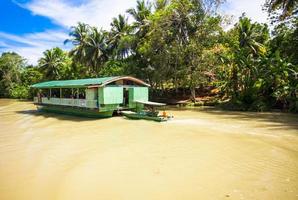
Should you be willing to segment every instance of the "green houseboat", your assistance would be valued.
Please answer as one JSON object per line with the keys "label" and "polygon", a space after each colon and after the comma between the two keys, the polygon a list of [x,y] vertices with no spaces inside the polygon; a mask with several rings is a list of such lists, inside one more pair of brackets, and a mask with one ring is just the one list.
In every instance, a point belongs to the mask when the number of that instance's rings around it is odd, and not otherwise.
{"label": "green houseboat", "polygon": [[128,76],[119,76],[117,77],[109,77],[85,79],[71,80],[51,81],[34,84],[30,87],[38,89],[37,95],[34,99],[34,102],[38,109],[42,111],[52,112],[100,118],[111,117],[115,111],[124,110],[134,110],[132,111],[142,110],[144,105],[137,103],[137,101],[148,101],[148,88],[150,85],[139,79]]}

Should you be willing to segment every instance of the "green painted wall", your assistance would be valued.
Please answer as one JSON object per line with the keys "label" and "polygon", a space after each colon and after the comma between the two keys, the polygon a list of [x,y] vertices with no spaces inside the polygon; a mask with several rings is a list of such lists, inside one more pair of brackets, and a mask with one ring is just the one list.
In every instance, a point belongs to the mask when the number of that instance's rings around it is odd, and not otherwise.
{"label": "green painted wall", "polygon": [[[119,105],[123,103],[123,97],[124,99],[123,92],[123,87],[119,86],[111,86],[107,87],[104,87],[98,88],[98,100],[100,105],[99,108],[102,111],[107,110],[116,110]],[[148,87],[131,87],[128,89],[129,93],[129,108],[141,110],[144,106],[141,104],[136,104],[134,101],[138,100],[143,101],[148,101]]]}
{"label": "green painted wall", "polygon": [[97,88],[87,88],[86,91],[86,100],[97,100],[97,99],[98,93],[97,95],[98,91]]}
{"label": "green painted wall", "polygon": [[122,104],[123,102],[123,87],[102,87],[98,89],[98,96],[99,104],[106,104],[104,105],[111,104]]}
{"label": "green painted wall", "polygon": [[141,101],[148,101],[149,97],[148,91],[148,87],[131,87],[133,88],[129,88],[129,108],[136,108],[137,105],[136,104],[134,101],[138,100]]}
{"label": "green painted wall", "polygon": [[101,113],[103,111],[111,111],[112,110],[113,111],[118,109],[119,104],[103,104],[105,105],[101,105],[100,109]]}

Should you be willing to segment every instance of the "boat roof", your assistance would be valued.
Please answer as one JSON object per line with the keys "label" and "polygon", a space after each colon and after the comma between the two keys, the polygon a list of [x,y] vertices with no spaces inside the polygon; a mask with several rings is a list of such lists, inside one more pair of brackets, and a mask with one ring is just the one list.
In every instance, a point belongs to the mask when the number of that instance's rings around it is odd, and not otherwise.
{"label": "boat roof", "polygon": [[71,88],[90,87],[101,87],[113,82],[120,80],[129,80],[137,83],[141,85],[149,87],[150,85],[139,79],[129,76],[114,76],[112,77],[92,78],[86,79],[66,80],[60,80],[43,82],[35,84],[30,87],[35,88]]}
{"label": "boat roof", "polygon": [[137,100],[134,102],[146,105],[159,106],[164,106],[167,104],[162,103],[147,101],[141,101]]}

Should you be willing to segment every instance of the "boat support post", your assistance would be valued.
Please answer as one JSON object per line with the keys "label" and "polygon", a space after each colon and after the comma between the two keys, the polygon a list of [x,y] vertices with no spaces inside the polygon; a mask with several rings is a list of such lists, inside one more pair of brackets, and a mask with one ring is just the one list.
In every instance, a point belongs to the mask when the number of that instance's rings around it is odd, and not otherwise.
{"label": "boat support post", "polygon": [[60,105],[62,102],[62,88],[60,88]]}

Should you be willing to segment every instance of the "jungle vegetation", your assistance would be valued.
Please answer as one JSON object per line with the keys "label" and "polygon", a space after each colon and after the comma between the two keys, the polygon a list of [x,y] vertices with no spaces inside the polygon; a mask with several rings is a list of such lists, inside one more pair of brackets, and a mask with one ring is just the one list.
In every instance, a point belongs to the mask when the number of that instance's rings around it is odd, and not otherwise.
{"label": "jungle vegetation", "polygon": [[[265,0],[264,9],[268,11],[272,24],[269,31],[269,25],[253,22],[249,17],[243,14],[235,25],[228,29],[229,19],[217,12],[224,0],[157,0],[150,2],[138,0],[135,8],[128,9],[126,13],[117,15],[112,21],[110,30],[105,30],[82,23],[73,26],[65,43],[72,43],[72,49],[68,52],[56,47],[45,51],[36,66],[28,65],[25,59],[13,52],[4,52],[0,58],[0,97],[23,98],[32,98],[33,92],[30,88],[31,84],[41,81],[52,80],[75,79],[90,77],[129,75],[140,78],[150,83],[152,87],[151,93],[153,97],[170,98],[178,99],[187,97],[194,102],[207,90],[207,94],[213,95],[216,102],[221,103],[224,107],[240,110],[266,111],[273,108],[277,108],[298,113],[298,31],[297,0]],[[134,22],[128,23],[128,16],[132,17]]]}

